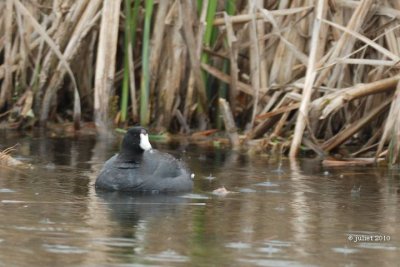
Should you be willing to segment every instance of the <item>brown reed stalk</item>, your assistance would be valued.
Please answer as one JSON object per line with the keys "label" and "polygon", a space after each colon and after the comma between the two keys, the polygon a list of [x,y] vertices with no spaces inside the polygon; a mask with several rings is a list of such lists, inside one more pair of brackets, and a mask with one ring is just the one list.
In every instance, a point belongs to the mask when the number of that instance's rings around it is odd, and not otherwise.
{"label": "brown reed stalk", "polygon": [[121,0],[105,0],[103,4],[101,25],[100,26],[99,40],[98,44],[95,79],[94,104],[94,119],[98,130],[100,134],[106,136],[110,134],[111,127],[110,122],[110,99],[113,93],[113,83],[115,75],[115,67],[118,32],[118,27],[120,12],[120,6]]}

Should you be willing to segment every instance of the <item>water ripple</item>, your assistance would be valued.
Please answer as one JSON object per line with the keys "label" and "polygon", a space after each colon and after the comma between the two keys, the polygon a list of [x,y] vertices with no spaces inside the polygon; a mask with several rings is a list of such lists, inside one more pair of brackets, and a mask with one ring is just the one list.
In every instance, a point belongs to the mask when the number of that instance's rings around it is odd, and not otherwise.
{"label": "water ripple", "polygon": [[16,192],[16,191],[6,188],[0,188],[0,193],[12,193]]}
{"label": "water ripple", "polygon": [[43,244],[43,248],[48,252],[54,253],[71,254],[80,254],[87,253],[88,251],[84,249],[78,247],[66,245],[52,244]]}

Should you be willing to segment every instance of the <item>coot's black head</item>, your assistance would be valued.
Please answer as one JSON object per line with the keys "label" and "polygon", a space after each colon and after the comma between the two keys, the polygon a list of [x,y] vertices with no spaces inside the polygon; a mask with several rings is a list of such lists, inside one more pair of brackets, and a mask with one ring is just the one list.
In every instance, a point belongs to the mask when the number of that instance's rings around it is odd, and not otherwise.
{"label": "coot's black head", "polygon": [[147,130],[142,127],[138,126],[139,127],[134,127],[129,129],[125,135],[123,139],[120,151],[120,157],[124,158],[128,160],[130,159],[134,160],[136,156],[141,156],[144,151],[152,149],[149,139]]}

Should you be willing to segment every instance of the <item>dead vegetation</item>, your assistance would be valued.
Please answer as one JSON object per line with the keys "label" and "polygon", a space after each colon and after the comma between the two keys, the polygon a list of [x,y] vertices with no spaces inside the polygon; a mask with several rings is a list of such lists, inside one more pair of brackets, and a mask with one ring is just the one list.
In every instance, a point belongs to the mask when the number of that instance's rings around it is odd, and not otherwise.
{"label": "dead vegetation", "polygon": [[0,166],[4,166],[15,167],[19,166],[19,167],[23,166],[27,166],[26,164],[12,157],[11,154],[14,150],[15,152],[15,147],[18,145],[15,145],[15,146],[7,148],[2,151],[0,151]]}
{"label": "dead vegetation", "polygon": [[132,0],[116,1],[84,0],[80,1],[20,0],[0,1],[0,9],[5,11],[0,14],[0,99],[1,119],[19,128],[51,121],[74,121],[77,129],[80,121],[95,121],[100,132],[108,132],[112,127],[140,123],[155,129],[188,134],[222,127],[224,120],[231,141],[235,147],[245,144],[257,144],[256,149],[262,151],[280,150],[295,158],[301,149],[323,155],[340,151],[344,144],[356,145],[359,149],[347,152],[353,155],[387,155],[392,163],[399,163],[399,112],[398,65],[400,58],[400,2],[395,0],[368,0],[240,1]]}

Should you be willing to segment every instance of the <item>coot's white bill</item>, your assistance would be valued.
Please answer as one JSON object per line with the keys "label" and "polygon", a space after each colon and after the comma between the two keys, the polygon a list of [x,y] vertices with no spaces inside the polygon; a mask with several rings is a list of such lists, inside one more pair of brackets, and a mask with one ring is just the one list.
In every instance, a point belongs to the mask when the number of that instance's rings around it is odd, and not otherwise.
{"label": "coot's white bill", "polygon": [[147,134],[140,133],[140,146],[143,150],[148,151],[146,150],[151,150],[152,148],[151,143],[150,145],[148,134],[146,133]]}

